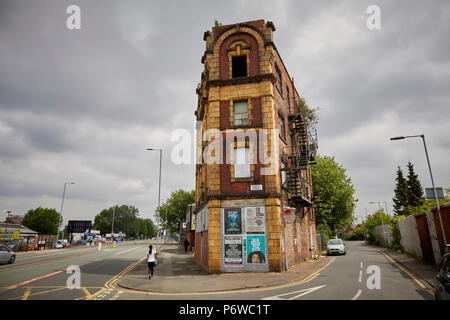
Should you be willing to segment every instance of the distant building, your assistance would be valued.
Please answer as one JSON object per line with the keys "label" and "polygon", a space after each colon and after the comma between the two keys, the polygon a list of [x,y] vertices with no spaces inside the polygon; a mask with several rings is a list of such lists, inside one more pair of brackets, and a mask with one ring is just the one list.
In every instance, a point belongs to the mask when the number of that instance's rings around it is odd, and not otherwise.
{"label": "distant building", "polygon": [[[274,23],[258,20],[215,27],[205,33],[206,49],[201,61],[204,65],[200,83],[197,89],[198,105],[196,113],[198,139],[197,146],[196,185],[195,214],[196,218],[195,243],[195,256],[204,269],[211,273],[222,272],[272,271],[279,272],[289,267],[314,257],[317,253],[314,209],[312,205],[311,163],[315,160],[317,141],[309,131],[299,104],[300,97],[273,41]],[[295,210],[295,223],[284,224],[282,217],[286,209]]]}
{"label": "distant building", "polygon": [[24,216],[18,215],[10,215],[10,216],[6,218],[4,222],[7,223],[5,222],[16,224],[22,224],[23,218],[24,220]]}

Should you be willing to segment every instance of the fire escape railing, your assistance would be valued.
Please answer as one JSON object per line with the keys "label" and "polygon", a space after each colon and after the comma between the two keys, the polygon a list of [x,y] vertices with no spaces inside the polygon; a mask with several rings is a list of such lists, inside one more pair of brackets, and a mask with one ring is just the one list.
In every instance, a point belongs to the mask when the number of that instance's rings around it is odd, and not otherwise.
{"label": "fire escape railing", "polygon": [[306,121],[301,113],[294,113],[288,115],[290,133],[292,142],[291,146],[286,147],[282,150],[284,157],[285,167],[281,170],[285,172],[286,178],[283,185],[288,191],[288,198],[290,203],[295,206],[298,205],[308,207],[312,206],[312,186],[306,175],[308,167],[316,162],[317,148],[317,132],[313,135],[308,132]]}

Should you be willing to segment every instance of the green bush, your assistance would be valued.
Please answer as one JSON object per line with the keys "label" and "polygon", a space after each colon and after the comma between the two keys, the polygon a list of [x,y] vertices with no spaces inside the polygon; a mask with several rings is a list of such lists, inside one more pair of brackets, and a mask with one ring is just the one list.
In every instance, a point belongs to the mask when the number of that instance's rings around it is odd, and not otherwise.
{"label": "green bush", "polygon": [[351,240],[349,241],[356,240],[365,240],[365,229],[361,227],[357,227],[352,233],[347,234],[344,240]]}
{"label": "green bush", "polygon": [[392,241],[391,248],[395,250],[402,250],[403,252],[403,248],[401,245],[401,235],[400,230],[398,226],[398,221],[405,218],[405,216],[404,215],[400,215],[394,217],[391,222],[392,231],[392,235],[393,239]]}

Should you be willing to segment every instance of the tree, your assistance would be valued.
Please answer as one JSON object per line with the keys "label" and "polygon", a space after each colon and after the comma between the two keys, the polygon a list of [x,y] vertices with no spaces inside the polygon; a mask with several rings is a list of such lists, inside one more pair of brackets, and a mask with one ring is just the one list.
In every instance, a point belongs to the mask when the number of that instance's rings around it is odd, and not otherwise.
{"label": "tree", "polygon": [[306,101],[304,97],[300,97],[297,103],[301,113],[303,114],[306,120],[307,124],[308,132],[314,132],[318,123],[319,119],[318,114],[319,109],[318,107],[314,108],[309,106]]}
{"label": "tree", "polygon": [[[168,200],[157,208],[156,213],[158,221],[161,222],[161,226],[167,226],[166,230],[170,234],[179,233],[180,223],[185,220],[186,216],[186,210],[188,205],[195,202],[195,191],[185,191],[180,189],[179,191],[172,192]],[[167,220],[165,219],[167,214]]]}
{"label": "tree", "polygon": [[405,209],[407,208],[408,204],[408,186],[407,181],[404,177],[401,169],[398,165],[396,181],[396,186],[394,190],[393,207],[394,212],[396,216],[401,215],[405,215]]}
{"label": "tree", "polygon": [[129,238],[133,238],[137,235],[143,235],[147,237],[152,237],[156,235],[156,229],[151,219],[143,219],[139,218],[138,209],[132,206],[123,205],[119,206],[116,206],[105,209],[95,216],[93,228],[99,230],[101,234],[111,233],[112,229],[113,215],[114,212],[114,233],[116,234],[119,232],[125,233]]}
{"label": "tree", "polygon": [[344,240],[351,240],[349,241],[356,240],[365,240],[366,234],[366,229],[363,227],[357,227],[357,228],[347,235],[346,236]]}
{"label": "tree", "polygon": [[23,225],[41,234],[50,235],[56,235],[59,227],[62,222],[62,216],[55,209],[45,208],[37,207],[39,208],[29,210],[26,214],[22,222]]}
{"label": "tree", "polygon": [[353,214],[357,200],[354,196],[355,190],[350,178],[346,174],[346,170],[335,161],[334,157],[318,155],[317,158],[317,164],[313,166],[311,172],[315,207],[316,225],[326,226],[334,233],[341,228],[351,224],[354,220]]}
{"label": "tree", "polygon": [[[433,208],[437,207],[437,205],[435,199],[426,199],[422,204],[422,205],[415,207],[407,207],[408,213],[413,215],[424,212],[430,212]],[[450,202],[450,197],[445,197],[440,199],[439,198],[439,202],[440,206],[447,202]]]}
{"label": "tree", "polygon": [[408,162],[408,176],[407,180],[408,192],[408,206],[411,207],[419,207],[424,203],[425,199],[422,187],[417,174],[414,172],[414,168],[413,164],[409,161]]}
{"label": "tree", "polygon": [[389,215],[384,212],[384,209],[381,209],[370,215],[368,215],[364,223],[364,224],[368,230],[372,230],[375,226],[378,226],[384,224],[390,224],[392,219]]}

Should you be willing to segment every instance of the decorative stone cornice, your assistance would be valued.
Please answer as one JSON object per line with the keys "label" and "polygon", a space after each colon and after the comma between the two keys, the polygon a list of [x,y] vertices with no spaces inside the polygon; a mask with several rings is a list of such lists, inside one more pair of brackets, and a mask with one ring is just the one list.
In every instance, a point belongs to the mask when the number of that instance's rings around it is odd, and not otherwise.
{"label": "decorative stone cornice", "polygon": [[257,75],[255,76],[243,77],[227,79],[222,79],[210,80],[206,82],[206,88],[214,87],[217,86],[221,87],[222,86],[235,85],[253,83],[262,82],[260,81],[268,80],[272,82],[273,84],[277,81],[273,73],[266,73],[268,74]]}

